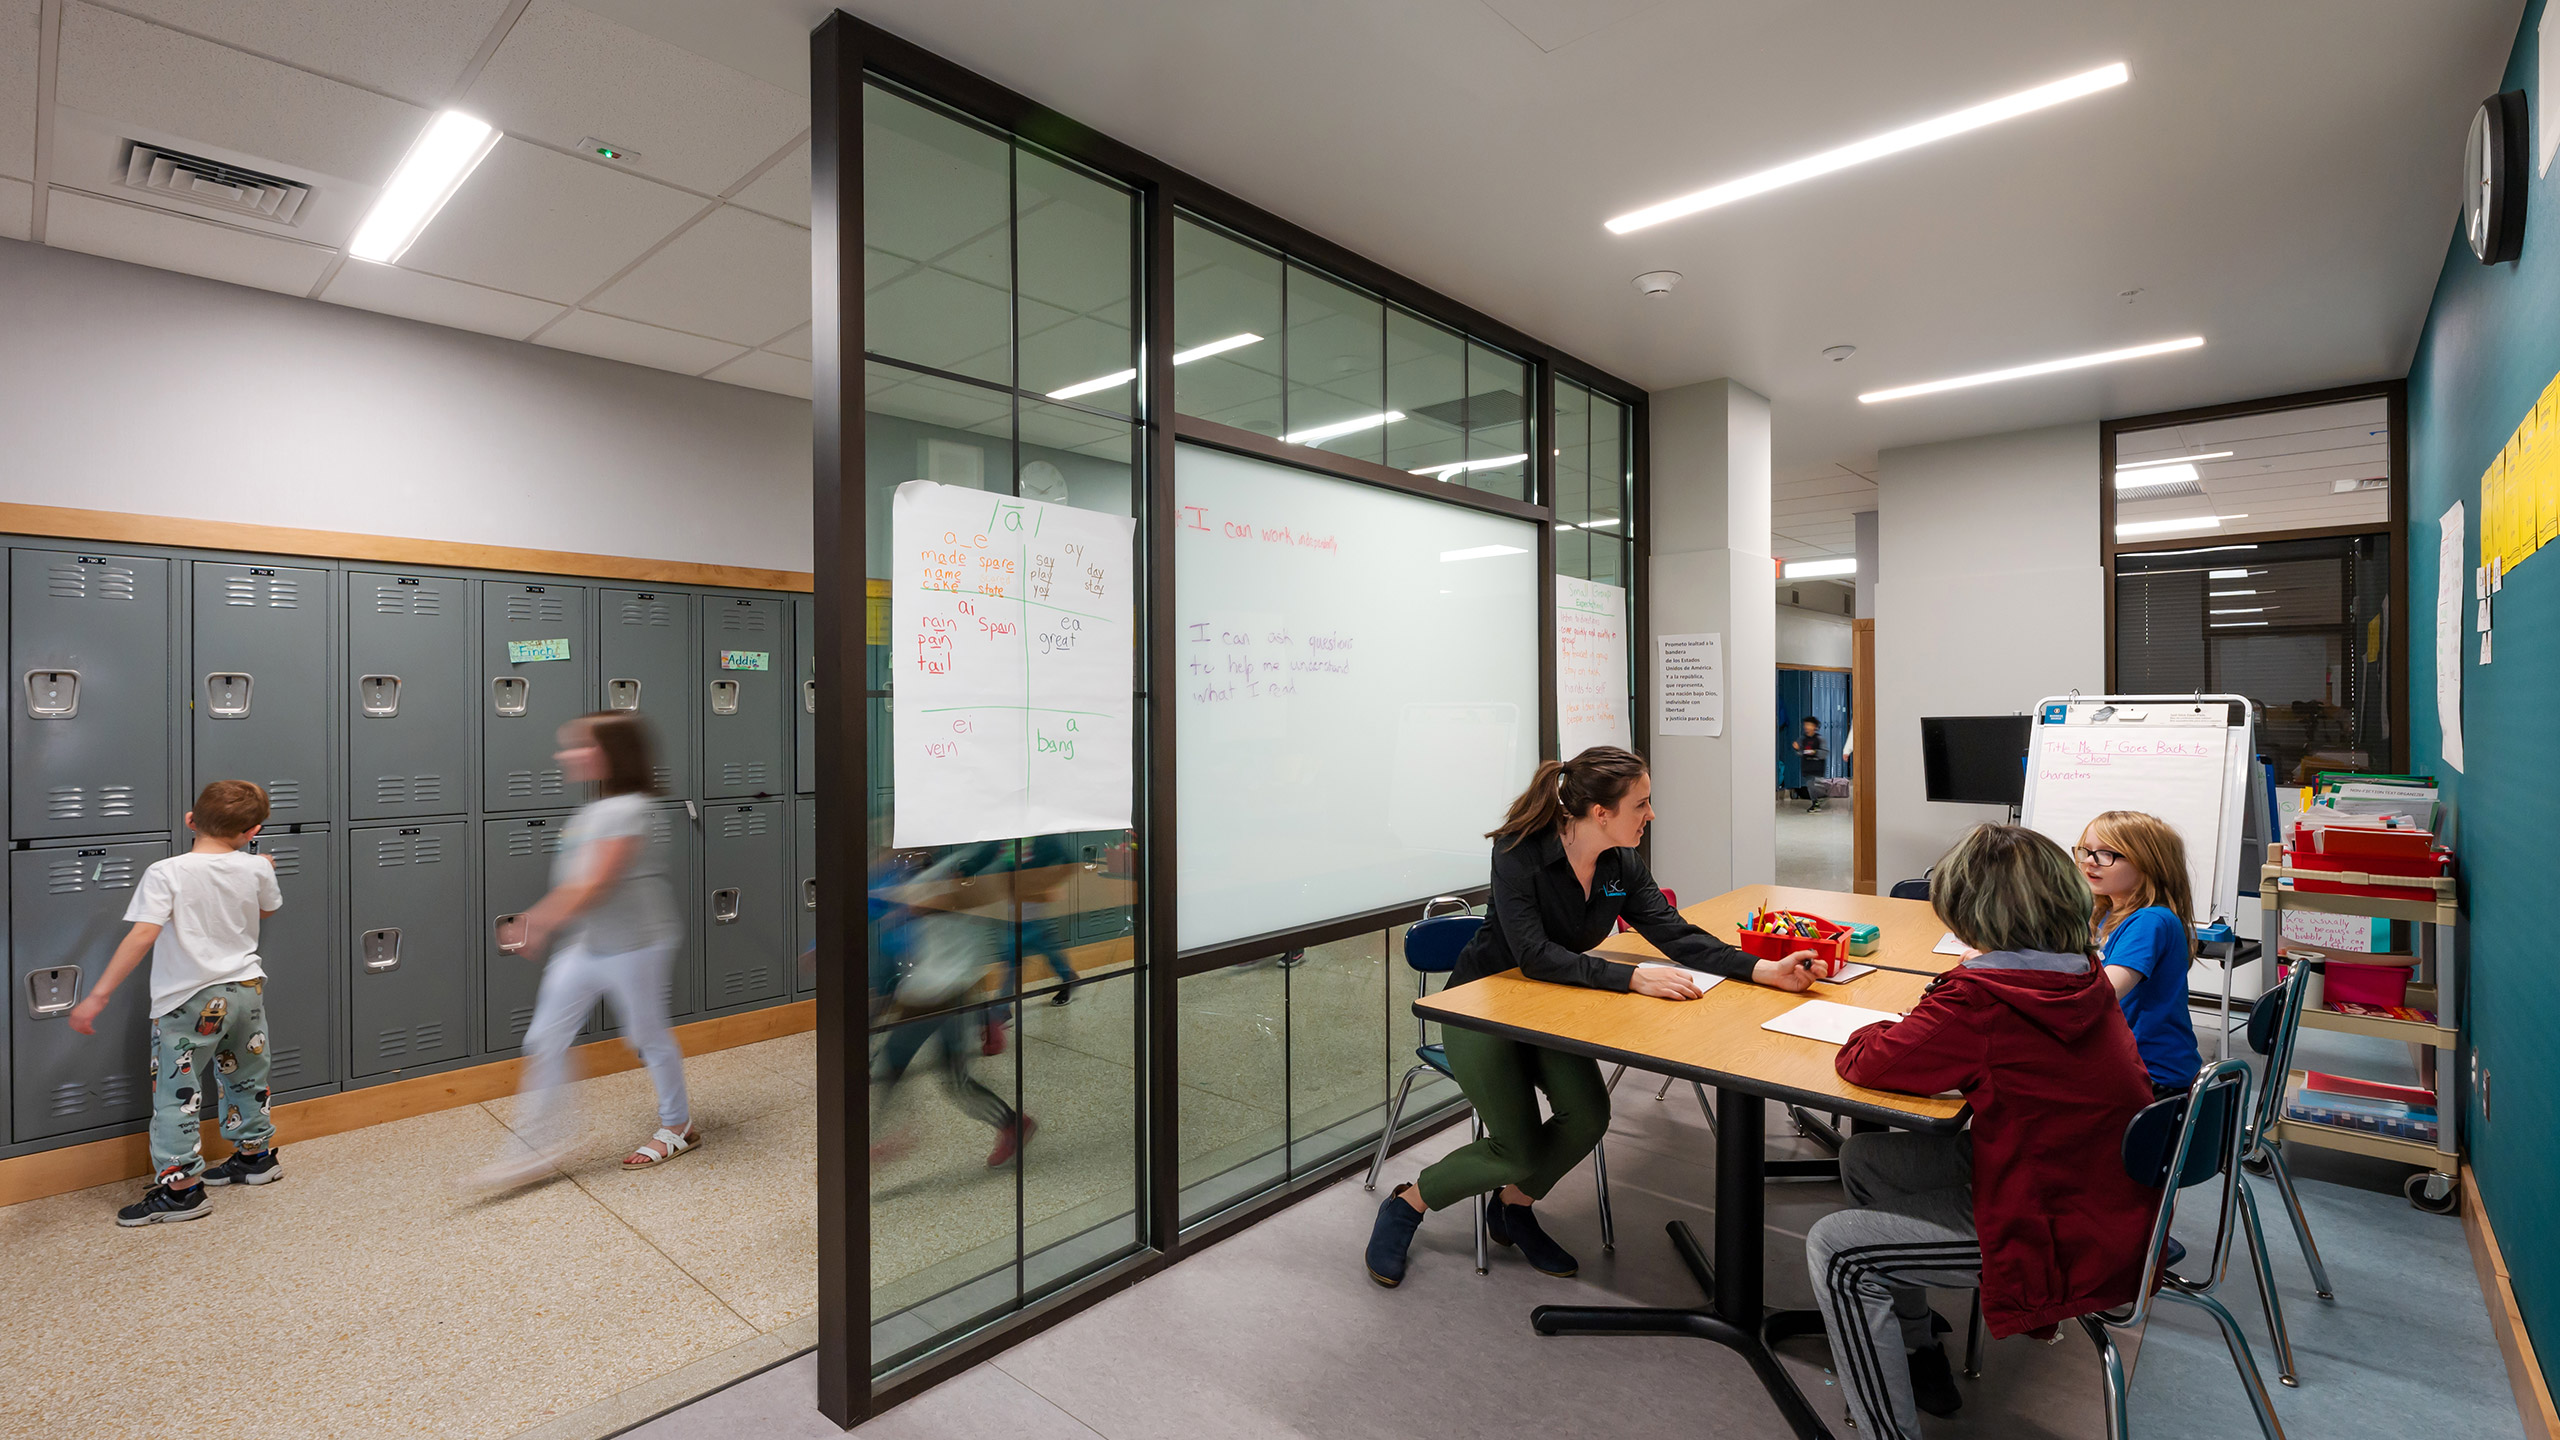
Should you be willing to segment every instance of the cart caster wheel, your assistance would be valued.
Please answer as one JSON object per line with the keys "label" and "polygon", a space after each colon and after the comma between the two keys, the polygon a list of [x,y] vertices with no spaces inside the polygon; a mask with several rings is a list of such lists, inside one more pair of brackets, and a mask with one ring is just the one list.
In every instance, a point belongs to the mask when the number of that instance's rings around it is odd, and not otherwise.
{"label": "cart caster wheel", "polygon": [[2263,1154],[2254,1153],[2243,1158],[2241,1166],[2247,1173],[2263,1178],[2271,1176],[2273,1172],[2272,1162]]}
{"label": "cart caster wheel", "polygon": [[2403,1186],[2404,1193],[2416,1209],[2433,1214],[2451,1214],[2457,1209],[2459,1190],[2453,1178],[2441,1172],[2419,1172],[2408,1177]]}

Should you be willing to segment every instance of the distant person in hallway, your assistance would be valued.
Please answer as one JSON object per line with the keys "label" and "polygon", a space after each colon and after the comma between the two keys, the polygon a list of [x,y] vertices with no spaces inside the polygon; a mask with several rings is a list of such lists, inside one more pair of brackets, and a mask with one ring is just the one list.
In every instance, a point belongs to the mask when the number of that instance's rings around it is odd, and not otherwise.
{"label": "distant person in hallway", "polygon": [[[264,1184],[282,1177],[270,1113],[263,967],[258,950],[261,921],[283,905],[272,858],[247,851],[269,814],[268,795],[253,782],[219,779],[206,785],[183,821],[198,836],[190,850],[147,867],[123,918],[133,923],[102,975],[67,1017],[74,1033],[91,1036],[111,994],[149,954],[152,1104],[149,1132],[154,1178],[142,1199],[118,1210],[117,1224],[127,1227],[196,1219],[210,1213],[207,1185]],[[201,1121],[216,1116],[233,1156],[208,1169],[201,1154]]]}
{"label": "distant person in hallway", "polygon": [[2187,858],[2181,834],[2166,821],[2144,812],[2117,810],[2100,813],[2085,828],[2074,854],[2094,894],[2093,939],[2103,947],[2102,963],[2140,1049],[2155,1092],[2161,1097],[2190,1089],[2201,1069],[2201,1058],[2189,1011],[2188,971],[2193,955],[2193,911]]}
{"label": "distant person in hallway", "polygon": [[1982,825],[1968,834],[1932,869],[1931,903],[1939,919],[1967,948],[1966,959],[1931,984],[1906,1017],[1857,1030],[1837,1054],[1836,1072],[1851,1084],[1918,1095],[1960,1090],[1972,1111],[1971,1129],[1953,1134],[1885,1131],[1849,1135],[1839,1153],[1840,1178],[1853,1206],[1818,1219],[1806,1236],[1810,1279],[1859,1434],[1865,1440],[1920,1440],[1918,1410],[1945,1417],[1961,1406],[1926,1290],[1978,1288],[1990,1334],[2050,1336],[2058,1323],[2135,1299],[2159,1193],[2131,1182],[2118,1160],[2126,1125],[2152,1098],[2132,1036],[2090,954],[2091,892],[2058,844],[2025,827]]}
{"label": "distant person in hallway", "polygon": [[681,933],[663,859],[651,841],[655,745],[645,722],[634,712],[610,711],[586,715],[559,728],[557,758],[566,780],[594,784],[597,796],[568,820],[547,895],[499,936],[501,945],[544,967],[524,1045],[527,1061],[521,1101],[512,1127],[528,1148],[502,1157],[469,1177],[472,1184],[492,1188],[526,1183],[550,1172],[575,1138],[567,1056],[586,1017],[600,1000],[609,1001],[626,1043],[642,1058],[656,1093],[659,1127],[623,1158],[623,1167],[637,1170],[664,1163],[702,1143],[692,1123],[682,1055],[667,1020],[668,996]]}
{"label": "distant person in hallway", "polygon": [[[1461,985],[1515,968],[1531,979],[1681,1001],[1703,993],[1683,968],[1640,969],[1588,953],[1612,932],[1620,916],[1679,967],[1799,992],[1812,984],[1810,951],[1759,961],[1680,918],[1655,883],[1636,847],[1653,817],[1650,777],[1640,756],[1602,745],[1564,762],[1545,761],[1493,833],[1490,915],[1458,956],[1448,984]],[[1485,1136],[1437,1161],[1382,1203],[1365,1259],[1370,1277],[1392,1288],[1406,1276],[1408,1246],[1426,1211],[1483,1203],[1490,1237],[1548,1275],[1572,1277],[1579,1262],[1541,1228],[1532,1206],[1595,1148],[1609,1127],[1610,1100],[1596,1061],[1473,1031],[1447,1028],[1442,1037],[1451,1070],[1484,1126]],[[1538,1092],[1546,1094],[1550,1117],[1539,1118]]]}
{"label": "distant person in hallway", "polygon": [[1798,762],[1799,777],[1798,792],[1808,803],[1807,813],[1815,813],[1823,808],[1822,782],[1827,773],[1827,751],[1819,720],[1811,715],[1801,720],[1801,734],[1791,743]]}

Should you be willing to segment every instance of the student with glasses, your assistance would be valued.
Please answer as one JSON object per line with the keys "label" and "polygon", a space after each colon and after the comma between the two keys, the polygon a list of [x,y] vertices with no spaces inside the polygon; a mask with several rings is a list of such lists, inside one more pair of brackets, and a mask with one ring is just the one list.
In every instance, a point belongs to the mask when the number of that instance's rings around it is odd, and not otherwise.
{"label": "student with glasses", "polygon": [[2181,835],[2165,821],[2144,812],[2114,810],[2096,816],[2085,829],[2073,853],[2094,894],[2092,937],[2102,949],[2102,962],[2139,1047],[2156,1097],[2183,1092],[2193,1085],[2202,1064],[2189,1013],[2188,972],[2193,954],[2192,904],[2187,860]]}

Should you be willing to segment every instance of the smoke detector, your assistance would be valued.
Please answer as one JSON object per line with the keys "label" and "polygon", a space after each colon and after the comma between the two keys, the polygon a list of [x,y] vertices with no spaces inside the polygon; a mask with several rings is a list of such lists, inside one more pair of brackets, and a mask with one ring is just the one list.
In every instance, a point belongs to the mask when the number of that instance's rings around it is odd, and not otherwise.
{"label": "smoke detector", "polygon": [[1667,270],[1644,272],[1634,277],[1633,284],[1641,292],[1651,297],[1667,294],[1683,279],[1679,272]]}
{"label": "smoke detector", "polygon": [[1857,348],[1853,345],[1842,344],[1828,347],[1820,352],[1823,358],[1834,363],[1844,362],[1855,354]]}

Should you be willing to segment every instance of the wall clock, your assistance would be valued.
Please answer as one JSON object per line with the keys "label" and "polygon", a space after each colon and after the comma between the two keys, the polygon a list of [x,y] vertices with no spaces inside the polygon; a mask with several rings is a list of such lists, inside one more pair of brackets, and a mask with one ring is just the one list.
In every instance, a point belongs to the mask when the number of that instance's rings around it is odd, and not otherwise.
{"label": "wall clock", "polygon": [[2520,255],[2525,227],[2529,178],[2530,114],[2525,91],[2515,90],[2491,96],[2475,112],[2464,155],[2464,227],[2469,244],[2482,263],[2493,265],[2515,261]]}

